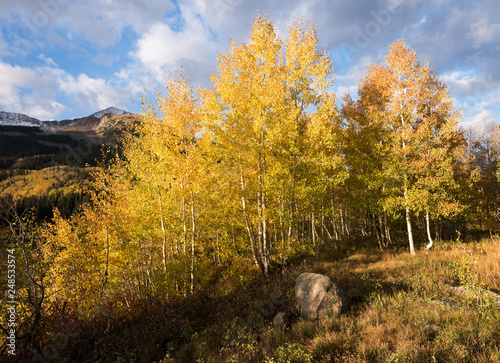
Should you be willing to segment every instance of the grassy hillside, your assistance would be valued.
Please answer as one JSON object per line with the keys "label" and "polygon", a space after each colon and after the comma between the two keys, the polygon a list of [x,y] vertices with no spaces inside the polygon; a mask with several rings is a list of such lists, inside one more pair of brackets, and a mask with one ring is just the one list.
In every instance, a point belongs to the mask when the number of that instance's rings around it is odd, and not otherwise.
{"label": "grassy hillside", "polygon": [[[106,333],[106,320],[98,313],[89,321],[82,321],[68,315],[53,316],[50,325],[54,331],[47,334],[44,342],[47,351],[57,346],[52,356],[58,361],[183,362],[494,362],[500,361],[500,308],[485,291],[477,297],[458,294],[450,286],[469,285],[471,290],[479,287],[500,293],[500,246],[489,239],[474,243],[438,242],[437,249],[428,254],[418,253],[416,257],[396,251],[381,252],[349,244],[335,248],[325,247],[315,256],[305,257],[280,274],[264,278],[251,267],[239,262],[221,268],[221,274],[209,290],[190,297],[173,298],[168,301],[152,299],[132,302],[125,298],[105,307],[111,317],[111,329]],[[330,317],[320,322],[303,321],[295,312],[293,291],[296,277],[306,271],[326,274],[334,279],[345,292],[356,287],[360,294],[339,318]],[[290,320],[289,326],[276,326],[271,322],[277,311],[286,312]],[[54,340],[55,332],[67,332],[72,339]]]}

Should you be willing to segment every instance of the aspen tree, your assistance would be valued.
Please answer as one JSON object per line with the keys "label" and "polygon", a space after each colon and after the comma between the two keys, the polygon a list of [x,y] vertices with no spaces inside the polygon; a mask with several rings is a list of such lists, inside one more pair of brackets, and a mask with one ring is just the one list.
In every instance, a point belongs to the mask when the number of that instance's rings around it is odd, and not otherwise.
{"label": "aspen tree", "polygon": [[308,108],[317,106],[322,102],[324,90],[331,84],[331,65],[325,53],[317,49],[317,38],[314,26],[306,27],[297,20],[289,29],[289,39],[284,43],[277,34],[271,21],[265,17],[257,16],[252,27],[250,42],[239,45],[233,40],[227,53],[220,55],[218,61],[218,72],[212,76],[213,88],[204,94],[205,113],[208,121],[207,132],[217,145],[221,162],[233,167],[227,175],[232,193],[236,193],[241,203],[240,217],[247,232],[254,261],[264,274],[268,274],[271,268],[273,251],[271,241],[281,239],[283,245],[290,245],[293,229],[298,227],[298,205],[303,205],[307,199],[305,188],[307,181],[306,164],[310,145],[307,141],[307,130],[311,119]]}
{"label": "aspen tree", "polygon": [[[461,135],[456,129],[461,114],[453,110],[452,101],[448,94],[448,88],[435,74],[427,61],[422,65],[418,62],[416,52],[408,47],[402,39],[391,45],[386,56],[386,64],[379,64],[369,67],[367,76],[360,82],[359,100],[355,102],[347,96],[343,111],[350,124],[351,134],[363,134],[362,140],[366,143],[361,154],[351,149],[355,170],[363,173],[356,164],[363,163],[363,157],[372,152],[376,157],[365,160],[370,164],[362,177],[372,179],[377,186],[387,192],[382,203],[388,208],[394,210],[403,206],[411,254],[415,254],[411,216],[412,212],[425,212],[428,231],[429,223],[428,211],[433,210],[436,216],[445,215],[456,206],[456,201],[449,198],[450,192],[455,186],[453,170],[454,151],[462,141]],[[429,249],[432,244],[432,239],[429,232]],[[362,155],[357,160],[355,154]]]}

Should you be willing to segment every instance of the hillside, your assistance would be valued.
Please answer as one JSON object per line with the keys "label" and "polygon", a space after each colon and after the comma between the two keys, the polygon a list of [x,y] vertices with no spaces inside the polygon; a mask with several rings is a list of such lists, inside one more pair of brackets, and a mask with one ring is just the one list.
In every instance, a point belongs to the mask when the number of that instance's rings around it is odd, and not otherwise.
{"label": "hillside", "polygon": [[[63,120],[57,130],[58,133],[69,134],[76,131],[81,132],[89,136],[109,137],[114,135],[116,136],[120,131],[129,126],[138,120],[138,116],[129,114],[116,114],[106,113],[99,117],[92,115],[87,117],[71,120],[71,123],[67,120]],[[52,125],[45,130],[50,131],[53,131]]]}
{"label": "hillside", "polygon": [[54,121],[42,121],[20,114],[0,112],[0,198],[11,200],[18,205],[18,210],[36,207],[38,217],[42,218],[52,215],[52,206],[59,206],[64,215],[69,215],[84,200],[89,198],[83,196],[83,186],[88,183],[89,175],[87,166],[95,166],[102,158],[102,148],[114,148],[118,137],[123,131],[139,120],[138,116],[116,108],[109,108],[85,117],[70,120]]}

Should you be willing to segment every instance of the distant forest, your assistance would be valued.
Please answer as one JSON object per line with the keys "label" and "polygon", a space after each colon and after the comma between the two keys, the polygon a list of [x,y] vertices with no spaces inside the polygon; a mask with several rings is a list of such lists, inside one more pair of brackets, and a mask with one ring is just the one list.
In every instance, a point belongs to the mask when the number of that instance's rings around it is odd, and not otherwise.
{"label": "distant forest", "polygon": [[[89,177],[85,168],[96,166],[101,154],[102,145],[89,143],[82,133],[82,138],[76,139],[64,133],[49,134],[36,127],[8,126],[0,126],[0,187],[2,199],[0,202],[5,210],[6,205],[14,205],[19,215],[24,211],[34,209],[37,220],[51,218],[54,206],[58,208],[64,216],[70,216],[85,201],[90,201],[84,194],[84,186]],[[36,171],[66,165],[70,165],[75,168],[80,168],[78,180],[70,179],[63,173],[37,173]],[[60,192],[66,183],[80,184],[79,187],[69,194]],[[70,158],[71,153],[77,154],[79,158]],[[33,190],[38,190],[38,194],[34,195]],[[23,179],[24,183],[20,183],[19,179]],[[84,154],[80,149],[85,150]]]}

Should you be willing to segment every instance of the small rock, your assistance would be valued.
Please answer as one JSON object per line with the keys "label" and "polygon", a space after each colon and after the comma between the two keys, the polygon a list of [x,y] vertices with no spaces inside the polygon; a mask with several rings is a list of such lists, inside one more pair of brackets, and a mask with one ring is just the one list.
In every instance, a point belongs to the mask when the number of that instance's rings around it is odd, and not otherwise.
{"label": "small rock", "polygon": [[430,301],[430,304],[436,305],[452,309],[452,310],[456,310],[457,308],[457,304],[454,302],[447,301],[441,300],[434,300]]}
{"label": "small rock", "polygon": [[288,320],[285,312],[278,312],[273,319],[273,324],[277,326],[287,326],[288,324]]}
{"label": "small rock", "polygon": [[455,293],[459,295],[475,298],[484,298],[486,297],[490,299],[492,304],[497,304],[495,305],[500,306],[500,295],[492,291],[488,290],[475,286],[462,286],[454,287],[456,286],[447,285],[450,290]]}

